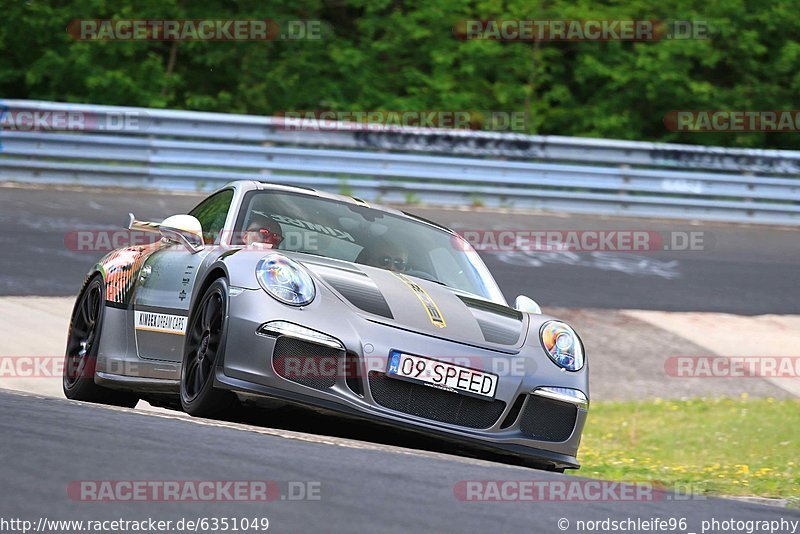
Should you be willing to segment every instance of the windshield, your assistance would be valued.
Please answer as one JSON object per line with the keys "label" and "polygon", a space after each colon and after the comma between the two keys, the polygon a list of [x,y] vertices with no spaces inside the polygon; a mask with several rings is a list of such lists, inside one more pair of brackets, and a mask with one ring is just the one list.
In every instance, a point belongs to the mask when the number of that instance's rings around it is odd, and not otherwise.
{"label": "windshield", "polygon": [[454,289],[464,291],[506,305],[503,296],[488,270],[472,247],[463,239],[424,223],[361,205],[289,192],[264,191],[247,194],[236,224],[235,235],[241,236],[241,244],[305,253],[372,266],[439,283]]}

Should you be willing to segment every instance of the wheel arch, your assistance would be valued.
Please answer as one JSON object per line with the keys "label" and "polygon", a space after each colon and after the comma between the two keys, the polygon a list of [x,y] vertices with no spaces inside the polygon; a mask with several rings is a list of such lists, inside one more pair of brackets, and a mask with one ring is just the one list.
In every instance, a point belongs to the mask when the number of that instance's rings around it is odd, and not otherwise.
{"label": "wheel arch", "polygon": [[[201,393],[190,399],[186,398],[184,392],[187,368],[188,340],[195,321],[199,320],[198,315],[202,310],[205,295],[217,281],[224,280],[224,286],[229,287],[230,281],[229,272],[222,263],[215,263],[210,266],[202,279],[201,283],[195,285],[187,321],[187,336],[184,342],[184,353],[181,365],[180,394],[181,407],[192,416],[215,417],[236,405],[237,400],[235,395],[229,391],[216,388],[216,370],[222,368],[227,340],[227,315],[229,311],[229,305],[226,301],[221,346],[223,351],[218,356],[211,373],[209,390],[204,393],[205,399],[200,401],[200,405],[195,407],[196,398],[200,398]],[[203,386],[204,391],[207,386]]]}
{"label": "wheel arch", "polygon": [[74,313],[80,301],[80,298],[84,291],[92,280],[99,274],[103,285],[103,289],[102,293],[104,302],[106,297],[105,288],[106,282],[104,273],[99,264],[96,264],[93,268],[88,271],[83,280],[74,302],[73,304],[72,313]]}
{"label": "wheel arch", "polygon": [[201,284],[195,286],[192,299],[192,304],[189,310],[193,311],[197,300],[201,298],[212,284],[219,278],[225,278],[230,284],[230,278],[228,272],[223,263],[216,263],[210,267],[205,275]]}
{"label": "wheel arch", "polygon": [[81,286],[80,291],[84,289],[95,276],[100,275],[101,278],[104,284],[106,283],[106,275],[105,271],[100,264],[95,264],[87,273],[85,276]]}

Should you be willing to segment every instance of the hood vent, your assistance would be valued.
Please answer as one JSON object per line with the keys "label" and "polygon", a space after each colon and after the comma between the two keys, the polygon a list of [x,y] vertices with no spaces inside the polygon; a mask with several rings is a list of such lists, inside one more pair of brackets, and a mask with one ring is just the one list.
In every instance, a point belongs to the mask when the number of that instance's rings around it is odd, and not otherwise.
{"label": "hood vent", "polygon": [[357,275],[352,271],[348,271],[340,275],[332,269],[326,271],[323,279],[354,306],[364,311],[390,319],[394,319],[391,309],[375,283],[364,272]]}
{"label": "hood vent", "polygon": [[504,345],[517,345],[522,331],[522,313],[514,309],[494,303],[459,295],[459,297],[470,310],[478,323],[484,338],[486,342]]}

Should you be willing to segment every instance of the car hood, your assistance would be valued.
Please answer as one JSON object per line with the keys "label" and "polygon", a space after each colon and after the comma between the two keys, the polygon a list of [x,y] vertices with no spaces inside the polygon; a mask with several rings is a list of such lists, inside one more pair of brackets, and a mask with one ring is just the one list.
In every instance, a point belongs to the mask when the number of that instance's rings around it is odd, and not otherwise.
{"label": "car hood", "polygon": [[368,266],[318,258],[309,259],[296,257],[313,275],[317,280],[351,306],[356,313],[371,321],[461,343],[511,352],[520,348],[524,342],[528,324],[527,315],[509,307],[456,291],[436,283]]}

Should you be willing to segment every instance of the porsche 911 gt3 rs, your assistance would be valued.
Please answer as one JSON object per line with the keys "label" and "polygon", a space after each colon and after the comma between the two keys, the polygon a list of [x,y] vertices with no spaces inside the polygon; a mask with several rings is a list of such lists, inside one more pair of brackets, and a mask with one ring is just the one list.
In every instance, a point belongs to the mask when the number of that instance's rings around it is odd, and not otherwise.
{"label": "porsche 911 gt3 rs", "polygon": [[588,409],[588,366],[581,340],[568,324],[543,314],[534,300],[520,296],[511,308],[475,250],[456,233],[428,220],[358,199],[301,188],[241,180],[222,187],[186,215],[174,215],[159,223],[138,221],[132,214],[129,229],[153,234],[151,243],[114,250],[89,271],[72,313],[62,385],[67,398],[133,407],[139,399],[178,406],[193,416],[218,417],[243,400],[270,399],[369,420],[520,458],[529,465],[556,470],[579,467],[577,452]]}

